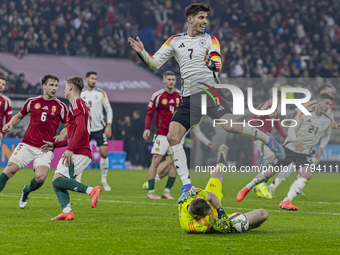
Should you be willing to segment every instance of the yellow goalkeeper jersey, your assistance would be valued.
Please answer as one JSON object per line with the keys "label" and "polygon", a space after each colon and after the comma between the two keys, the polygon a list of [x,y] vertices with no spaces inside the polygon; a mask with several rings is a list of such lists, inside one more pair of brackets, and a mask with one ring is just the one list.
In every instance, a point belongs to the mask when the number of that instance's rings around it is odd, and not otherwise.
{"label": "yellow goalkeeper jersey", "polygon": [[193,216],[188,212],[187,208],[193,199],[200,197],[205,199],[208,200],[208,193],[204,190],[197,188],[198,192],[197,196],[192,197],[185,202],[181,204],[180,203],[178,207],[179,213],[179,218],[180,224],[183,230],[187,232],[196,233],[204,233],[206,232],[208,228],[207,226],[211,225],[212,221],[216,216],[217,218],[217,213],[215,209],[212,207],[212,213],[204,218],[203,218],[198,221],[196,221],[194,216]]}

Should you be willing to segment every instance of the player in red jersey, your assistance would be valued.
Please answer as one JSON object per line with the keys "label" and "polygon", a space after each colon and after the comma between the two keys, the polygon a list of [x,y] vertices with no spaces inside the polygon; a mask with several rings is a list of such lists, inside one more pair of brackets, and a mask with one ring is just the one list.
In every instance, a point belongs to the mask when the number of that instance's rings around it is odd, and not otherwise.
{"label": "player in red jersey", "polygon": [[0,77],[0,132],[0,144],[1,146],[1,141],[3,137],[4,137],[6,133],[2,131],[4,118],[5,120],[6,118],[6,124],[11,120],[12,116],[12,104],[10,99],[4,95],[3,96],[3,92],[7,83],[7,79],[5,77],[1,76]]}
{"label": "player in red jersey", "polygon": [[[271,134],[274,125],[275,128],[281,136],[282,136],[285,140],[287,136],[282,127],[279,121],[277,110],[275,110],[272,114],[268,115],[261,116],[253,115],[250,120],[250,124],[256,127],[263,132],[267,134]],[[268,192],[267,188],[266,183],[262,183],[258,182],[255,185],[254,183],[258,180],[256,176],[253,181],[245,186],[237,195],[237,201],[242,201],[245,196],[253,186],[255,192],[257,196],[266,198],[271,199],[272,197],[270,193]],[[263,159],[268,159],[271,164],[276,156],[265,144],[258,140],[254,139],[254,145],[260,150],[261,154],[265,158]],[[256,110],[267,110],[272,108],[272,96],[260,105]],[[280,104],[281,92],[282,91],[278,91],[277,102],[278,106]],[[260,176],[264,173],[261,171],[258,175]]]}
{"label": "player in red jersey", "polygon": [[150,135],[150,126],[155,112],[157,112],[153,145],[151,153],[153,154],[152,161],[148,173],[148,191],[147,198],[154,199],[161,199],[155,194],[154,187],[157,170],[164,156],[166,155],[166,159],[167,165],[162,164],[167,168],[169,164],[171,167],[166,187],[162,195],[162,198],[169,199],[173,199],[170,193],[170,190],[176,180],[177,172],[171,157],[169,148],[170,148],[167,138],[170,123],[174,113],[181,102],[181,94],[179,90],[175,89],[176,75],[171,71],[166,71],[163,75],[163,82],[165,86],[164,88],[154,93],[152,96],[148,106],[148,113],[145,120],[145,130],[143,134],[143,137],[146,141]]}
{"label": "player in red jersey", "polygon": [[[278,132],[285,140],[287,136],[282,127],[279,121],[279,117],[276,109],[272,114],[268,115],[260,116],[253,114],[250,120],[252,125],[255,126],[262,131],[267,134],[271,134],[273,127],[273,125]],[[267,164],[272,163],[275,158],[275,154],[264,144],[259,140],[253,139],[254,144],[260,152],[264,159]],[[255,192],[258,197],[264,197],[270,199],[272,198],[271,194],[268,192],[267,188],[266,183],[262,183],[255,186],[254,189]],[[272,96],[260,105],[256,110],[269,110],[272,106]],[[278,91],[278,106],[280,103],[281,95],[281,91]]]}
{"label": "player in red jersey", "polygon": [[8,163],[4,170],[0,175],[0,193],[5,186],[7,181],[20,169],[24,167],[33,161],[33,164],[35,172],[34,176],[29,185],[24,186],[19,203],[20,208],[25,208],[28,202],[28,197],[29,193],[38,189],[43,185],[49,170],[53,154],[53,152],[43,153],[40,148],[44,144],[42,140],[53,141],[54,135],[55,137],[60,121],[66,128],[66,114],[67,110],[66,105],[56,98],[55,95],[58,89],[59,79],[52,75],[45,75],[42,79],[42,84],[44,91],[43,95],[38,97],[28,99],[21,110],[3,127],[3,131],[8,132],[10,131],[12,127],[18,125],[25,116],[30,113],[30,122],[22,142],[18,144],[10,158]]}
{"label": "player in red jersey", "polygon": [[71,207],[69,194],[67,190],[70,190],[88,194],[91,198],[91,207],[93,208],[97,205],[99,196],[101,190],[101,186],[90,187],[74,180],[76,176],[82,173],[84,169],[88,166],[92,158],[89,140],[91,125],[91,114],[90,109],[84,100],[79,97],[84,85],[83,81],[81,77],[71,77],[66,80],[65,91],[65,98],[69,100],[70,104],[69,110],[67,114],[67,139],[53,143],[49,141],[44,141],[46,144],[41,147],[44,152],[49,152],[55,148],[68,146],[59,162],[53,178],[53,187],[63,210],[63,212],[51,220],[74,220],[74,215]]}

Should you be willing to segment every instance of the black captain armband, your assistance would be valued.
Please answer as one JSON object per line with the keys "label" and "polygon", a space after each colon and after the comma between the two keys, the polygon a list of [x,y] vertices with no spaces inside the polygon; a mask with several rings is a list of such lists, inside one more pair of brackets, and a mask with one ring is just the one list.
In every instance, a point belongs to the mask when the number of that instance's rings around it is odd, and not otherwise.
{"label": "black captain armband", "polygon": [[212,60],[210,60],[210,62],[207,66],[210,70],[215,71],[217,70],[216,63]]}

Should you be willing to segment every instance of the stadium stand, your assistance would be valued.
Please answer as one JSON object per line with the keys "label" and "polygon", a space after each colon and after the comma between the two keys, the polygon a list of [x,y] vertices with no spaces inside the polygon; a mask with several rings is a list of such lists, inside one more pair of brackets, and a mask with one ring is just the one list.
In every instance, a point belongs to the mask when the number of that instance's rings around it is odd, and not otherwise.
{"label": "stadium stand", "polygon": [[[241,1],[231,0],[221,0],[217,1],[208,1],[212,7],[209,17],[207,32],[215,35],[220,41],[223,60],[223,68],[221,77],[269,78],[274,77],[298,78],[296,86],[308,87],[316,96],[318,83],[328,82],[317,78],[339,78],[340,57],[339,53],[340,29],[338,25],[340,20],[338,1],[296,1],[248,0]],[[143,1],[137,0],[125,1],[121,0],[107,1],[53,0],[2,1],[0,8],[0,52],[11,52],[20,58],[29,53],[44,54],[99,57],[130,58],[143,65],[131,50],[127,42],[127,37],[139,35],[150,53],[154,52],[167,37],[185,30],[184,8],[194,1],[186,0],[163,0]],[[157,74],[163,73],[164,69],[179,70],[174,60],[165,65]],[[13,86],[6,92],[17,93],[28,90],[24,87]],[[266,87],[262,87],[258,95],[266,95]],[[29,85],[29,91],[37,88]],[[337,82],[335,88],[340,89]],[[340,95],[336,99],[339,104]]]}

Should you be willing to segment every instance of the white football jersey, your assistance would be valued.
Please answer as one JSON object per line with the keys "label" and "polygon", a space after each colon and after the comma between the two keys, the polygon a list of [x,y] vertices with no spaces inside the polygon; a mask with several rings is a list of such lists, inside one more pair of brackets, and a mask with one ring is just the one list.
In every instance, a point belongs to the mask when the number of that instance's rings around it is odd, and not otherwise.
{"label": "white football jersey", "polygon": [[[313,115],[304,115],[300,110],[294,119],[298,122],[296,127],[291,127],[288,129],[295,129],[296,137],[299,142],[303,143],[304,150],[300,153],[306,154],[310,154],[311,150],[315,145],[319,143],[320,139],[323,137],[329,136],[331,132],[331,128],[333,123],[331,116],[326,113],[320,116],[318,116],[314,113],[315,105],[306,109]],[[293,140],[290,136],[290,130],[288,130],[288,135],[284,143],[287,148],[295,152],[295,147],[292,141]]]}
{"label": "white football jersey", "polygon": [[107,115],[107,122],[108,124],[112,124],[113,114],[111,106],[106,93],[102,90],[98,88],[93,89],[95,90],[90,91],[86,89],[84,89],[81,93],[81,98],[87,103],[91,110],[91,115],[92,119],[91,126],[91,132],[93,132],[101,130],[105,128],[106,124],[104,120],[103,108],[103,106],[105,110]]}
{"label": "white football jersey", "polygon": [[212,60],[216,59],[217,70],[220,70],[222,66],[220,59],[220,46],[217,38],[206,33],[196,37],[191,37],[184,33],[176,35],[169,38],[156,53],[151,57],[158,61],[159,66],[161,66],[169,59],[174,56],[180,67],[180,70],[182,82],[182,93],[184,97],[203,91],[199,88],[205,87],[199,83],[205,83],[212,86],[217,83],[219,83],[217,77],[217,72],[214,72],[204,65],[204,57],[208,48]]}

